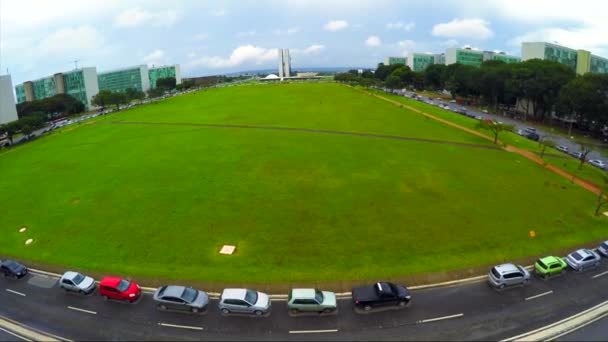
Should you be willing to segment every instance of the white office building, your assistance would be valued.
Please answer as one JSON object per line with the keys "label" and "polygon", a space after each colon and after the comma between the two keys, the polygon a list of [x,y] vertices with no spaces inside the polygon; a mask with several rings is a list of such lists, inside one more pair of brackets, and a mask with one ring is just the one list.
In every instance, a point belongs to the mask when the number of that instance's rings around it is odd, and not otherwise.
{"label": "white office building", "polygon": [[291,63],[290,58],[289,49],[278,49],[278,60],[279,78],[291,77]]}
{"label": "white office building", "polygon": [[0,75],[0,124],[2,124],[18,120],[15,99],[13,92],[12,80],[10,75]]}

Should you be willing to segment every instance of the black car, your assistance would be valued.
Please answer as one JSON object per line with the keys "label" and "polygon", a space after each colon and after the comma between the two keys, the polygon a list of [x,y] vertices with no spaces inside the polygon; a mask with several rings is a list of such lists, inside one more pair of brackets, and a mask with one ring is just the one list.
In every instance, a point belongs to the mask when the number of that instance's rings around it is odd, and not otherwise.
{"label": "black car", "polygon": [[0,262],[0,270],[4,275],[6,277],[13,277],[19,279],[24,277],[28,272],[27,268],[23,265],[19,263],[12,260],[4,260]]}
{"label": "black car", "polygon": [[535,141],[539,141],[540,137],[537,133],[528,133],[524,136],[529,139]]}
{"label": "black car", "polygon": [[355,288],[352,291],[352,296],[355,307],[364,309],[366,311],[370,311],[373,307],[394,306],[405,306],[410,302],[411,298],[409,291],[405,287],[388,282],[379,282],[373,285]]}

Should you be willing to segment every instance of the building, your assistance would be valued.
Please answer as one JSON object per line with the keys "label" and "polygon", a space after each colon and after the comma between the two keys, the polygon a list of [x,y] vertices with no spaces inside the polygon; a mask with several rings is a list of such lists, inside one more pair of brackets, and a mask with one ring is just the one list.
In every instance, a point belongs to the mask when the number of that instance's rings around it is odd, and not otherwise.
{"label": "building", "polygon": [[384,61],[384,65],[388,66],[398,64],[406,65],[407,63],[407,57],[386,57]]}
{"label": "building", "polygon": [[494,54],[493,59],[494,60],[502,61],[509,64],[512,63],[517,63],[521,62],[521,58],[517,56],[508,55],[503,52],[499,52],[499,53]]}
{"label": "building", "polygon": [[577,50],[559,45],[545,42],[524,42],[522,45],[522,61],[538,58],[537,59],[549,60],[561,63],[569,67],[580,75],[587,73],[608,73],[608,59],[591,54],[589,51],[580,49]]}
{"label": "building", "polygon": [[291,75],[291,63],[289,51],[288,49],[278,49],[278,60],[279,78],[283,79],[285,77],[290,77]]}
{"label": "building", "polygon": [[13,91],[11,76],[9,75],[0,75],[0,124],[2,124],[14,121],[18,119]]}
{"label": "building", "polygon": [[477,66],[481,66],[484,60],[484,52],[479,50],[474,50],[470,48],[447,48],[445,55],[445,64],[448,65],[458,63],[465,65]]}
{"label": "building", "polygon": [[434,64],[445,64],[445,53],[441,53],[439,54],[435,54],[434,57]]}
{"label": "building", "polygon": [[99,90],[107,90],[115,92],[123,92],[129,88],[133,88],[139,91],[147,92],[150,88],[150,80],[147,65],[139,65],[103,72],[96,75],[99,86]]}
{"label": "building", "polygon": [[171,77],[176,79],[176,85],[182,83],[180,67],[177,63],[174,65],[154,67],[154,66],[148,70],[150,88],[155,89],[156,87],[156,81],[161,78],[167,78]]}
{"label": "building", "polygon": [[92,99],[99,91],[96,68],[94,67],[87,67],[85,68],[77,69],[70,71],[56,74],[35,80],[25,82],[15,87],[18,103],[22,103],[28,101],[39,100],[54,96],[58,94],[67,94],[75,98],[84,104],[86,111],[93,107],[92,103]]}
{"label": "building", "polygon": [[407,57],[407,65],[412,71],[417,72],[424,71],[430,65],[435,64],[436,55],[432,54],[416,53],[409,53]]}

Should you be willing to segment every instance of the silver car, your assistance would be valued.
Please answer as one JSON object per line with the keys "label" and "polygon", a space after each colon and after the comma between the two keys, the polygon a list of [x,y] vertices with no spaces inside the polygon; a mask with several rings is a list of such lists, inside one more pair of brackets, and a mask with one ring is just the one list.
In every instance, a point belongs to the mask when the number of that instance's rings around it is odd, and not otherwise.
{"label": "silver car", "polygon": [[208,293],[189,287],[169,285],[158,288],[153,295],[153,299],[156,303],[158,308],[162,310],[169,310],[167,309],[185,311],[196,313],[206,311],[209,301]]}
{"label": "silver car", "polygon": [[598,250],[598,252],[607,257],[608,257],[608,241],[605,241],[601,243],[597,250]]}
{"label": "silver car", "polygon": [[77,292],[85,294],[89,294],[93,292],[96,285],[94,279],[77,272],[67,271],[62,276],[59,281],[59,287],[67,291]]}
{"label": "silver car", "polygon": [[575,270],[580,272],[581,271],[599,266],[600,260],[600,256],[594,251],[587,249],[580,249],[568,255],[565,260],[568,265]]}
{"label": "silver car", "polygon": [[523,267],[519,265],[516,265],[509,263],[506,264],[498,265],[491,269],[488,275],[488,283],[493,287],[497,288],[502,289],[508,286],[520,285],[524,285],[528,283],[530,279],[530,273]]}
{"label": "silver car", "polygon": [[271,306],[270,298],[267,294],[249,289],[230,288],[228,289],[224,289],[220,298],[218,306],[220,310],[223,314],[236,313],[254,314],[258,316],[270,312]]}
{"label": "silver car", "polygon": [[604,169],[606,168],[606,163],[605,163],[601,160],[593,159],[588,161],[589,163],[599,168]]}

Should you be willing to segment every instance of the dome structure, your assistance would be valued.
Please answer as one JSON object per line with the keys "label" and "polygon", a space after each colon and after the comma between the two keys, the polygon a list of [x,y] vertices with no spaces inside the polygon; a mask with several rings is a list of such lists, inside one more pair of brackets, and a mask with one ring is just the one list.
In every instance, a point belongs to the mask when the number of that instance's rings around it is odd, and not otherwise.
{"label": "dome structure", "polygon": [[267,75],[264,79],[278,79],[279,77],[275,74],[271,74]]}

